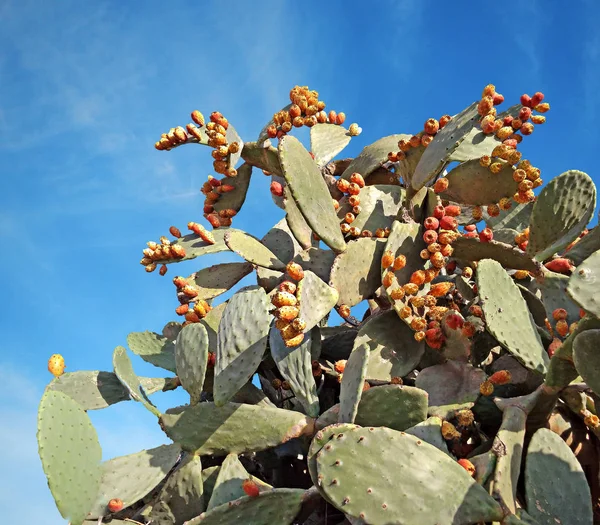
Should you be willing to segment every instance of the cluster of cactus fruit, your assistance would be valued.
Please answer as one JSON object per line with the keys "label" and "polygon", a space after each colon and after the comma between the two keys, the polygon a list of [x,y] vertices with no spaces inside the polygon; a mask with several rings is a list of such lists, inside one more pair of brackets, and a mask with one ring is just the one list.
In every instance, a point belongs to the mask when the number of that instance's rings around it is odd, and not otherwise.
{"label": "cluster of cactus fruit", "polygon": [[[113,350],[113,372],[81,371],[65,373],[64,357],[54,354],[47,365],[54,377],[44,392],[38,415],[39,454],[58,510],[73,525],[98,523],[181,524],[402,524],[406,525],[513,524],[590,524],[600,516],[600,422],[596,403],[600,403],[600,229],[586,229],[596,209],[596,188],[588,174],[574,170],[558,175],[541,188],[540,170],[521,157],[520,144],[544,119],[549,106],[541,93],[522,96],[519,104],[497,114],[504,97],[489,84],[479,99],[456,115],[426,120],[422,133],[389,135],[365,147],[355,159],[337,157],[361,129],[355,124],[344,129],[345,114],[325,111],[317,92],[296,85],[290,93],[291,104],[276,113],[254,142],[243,142],[231,124],[216,111],[207,122],[199,111],[192,112],[193,124],[172,129],[155,144],[159,151],[189,143],[212,147],[215,173],[203,186],[205,219],[213,230],[189,221],[187,236],[171,225],[169,238],[147,243],[141,262],[148,272],[207,254],[231,251],[242,259],[201,269],[187,277],[174,276],[180,322],[169,321],[160,333],[134,332],[126,339],[130,352],[175,376],[161,378],[136,376],[126,348]],[[149,411],[173,443],[102,462],[100,444],[86,412],[133,399]],[[260,239],[230,225],[243,205],[254,168],[271,177],[271,196],[285,216]],[[161,412],[148,396],[181,387],[190,403]],[[224,302],[217,299],[254,271],[258,284],[240,288]],[[310,152],[291,132],[299,126],[310,126]],[[351,309],[366,304],[367,311],[357,320]],[[331,312],[341,315],[341,324],[332,323]]]}

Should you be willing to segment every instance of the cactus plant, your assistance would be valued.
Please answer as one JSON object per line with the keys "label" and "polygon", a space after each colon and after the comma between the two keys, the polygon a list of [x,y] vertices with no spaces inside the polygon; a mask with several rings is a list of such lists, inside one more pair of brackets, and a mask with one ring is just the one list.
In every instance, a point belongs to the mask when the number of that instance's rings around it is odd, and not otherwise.
{"label": "cactus plant", "polygon": [[[597,227],[588,234],[587,225],[595,211],[596,189],[590,177],[575,169],[558,176],[543,188],[540,170],[522,156],[521,142],[544,121],[548,106],[541,93],[526,96],[502,114],[495,111],[504,98],[489,84],[480,98],[452,117],[428,118],[420,132],[390,134],[366,146],[355,159],[336,158],[361,130],[355,122],[342,128],[346,114],[326,109],[317,92],[298,85],[290,91],[290,104],[274,114],[255,141],[243,141],[223,114],[192,112],[193,124],[166,132],[155,145],[161,152],[192,144],[212,148],[214,175],[203,184],[205,224],[189,222],[184,237],[176,226],[169,228],[175,239],[148,243],[141,262],[148,273],[168,265],[226,251],[241,257],[174,278],[179,322],[170,321],[162,330],[133,333],[126,340],[132,353],[164,371],[159,377],[138,377],[124,346],[113,351],[113,371],[64,372],[64,356],[53,355],[48,366],[53,375],[40,404],[38,423],[39,454],[59,511],[73,525],[98,523],[223,524],[448,524],[590,523],[600,504],[598,482],[550,423],[556,415],[570,411],[588,439],[598,445],[600,422],[595,402],[600,394],[598,272],[600,256]],[[100,444],[85,411],[103,409],[127,399],[142,403],[173,444],[102,462]],[[282,210],[282,220],[257,236],[233,227],[257,169],[270,176],[273,200]],[[182,387],[190,403],[161,412],[147,396]],[[292,134],[295,127],[310,126],[310,151]],[[240,280],[255,271],[257,284],[234,289]],[[355,316],[364,303],[369,307],[361,319]]]}

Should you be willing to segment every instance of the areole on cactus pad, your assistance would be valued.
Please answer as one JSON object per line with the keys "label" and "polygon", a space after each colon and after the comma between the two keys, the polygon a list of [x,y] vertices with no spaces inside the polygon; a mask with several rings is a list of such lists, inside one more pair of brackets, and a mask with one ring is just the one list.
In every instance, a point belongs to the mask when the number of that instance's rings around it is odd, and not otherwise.
{"label": "areole on cactus pad", "polygon": [[[127,336],[130,351],[163,371],[162,377],[139,377],[125,347],[118,346],[113,353],[113,371],[74,371],[64,374],[65,359],[56,353],[47,364],[52,376],[39,408],[38,441],[42,464],[59,511],[73,525],[91,525],[99,522],[157,524],[407,524],[424,525],[493,523],[588,524],[600,501],[599,467],[562,435],[574,434],[598,447],[600,425],[595,404],[600,386],[600,365],[595,353],[600,334],[597,230],[586,229],[595,209],[596,189],[591,177],[576,169],[559,174],[544,187],[540,169],[523,156],[531,133],[537,133],[550,107],[540,92],[525,96],[501,114],[497,109],[505,98],[488,84],[479,99],[438,117],[424,114],[422,130],[393,130],[351,159],[338,157],[362,130],[306,86],[293,87],[289,103],[273,115],[256,140],[243,141],[224,114],[191,112],[193,123],[168,130],[154,146],[162,152],[191,144],[210,147],[213,172],[202,185],[204,220],[193,214],[185,227],[170,225],[169,234],[146,244],[140,264],[163,277],[171,264],[227,251],[227,260],[172,279],[176,293],[175,313],[184,319]],[[103,462],[98,438],[86,412],[129,400],[140,403],[173,443]],[[244,210],[248,189],[263,172],[282,219],[269,231],[249,233],[233,227]],[[147,396],[181,388],[190,403],[162,412]],[[309,146],[293,136],[295,128],[311,127]],[[256,272],[256,285],[237,287],[240,280]],[[366,302],[369,308],[360,320],[353,309]],[[334,311],[342,318],[341,324],[332,323]]]}

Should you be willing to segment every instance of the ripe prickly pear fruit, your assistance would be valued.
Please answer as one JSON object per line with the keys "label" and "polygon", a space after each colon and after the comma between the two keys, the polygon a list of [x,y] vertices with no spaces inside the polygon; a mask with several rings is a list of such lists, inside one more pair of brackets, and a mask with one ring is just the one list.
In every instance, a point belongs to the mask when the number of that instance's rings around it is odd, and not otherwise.
{"label": "ripe prickly pear fruit", "polygon": [[487,380],[494,385],[504,385],[510,383],[512,378],[510,371],[506,370],[500,370],[491,375]]}
{"label": "ripe prickly pear fruit", "polygon": [[458,460],[458,464],[462,467],[473,477],[475,476],[476,470],[476,469],[472,462],[471,462],[467,459],[463,458]]}
{"label": "ripe prickly pear fruit", "polygon": [[65,367],[65,362],[63,356],[59,354],[54,354],[49,358],[48,365],[48,369],[50,373],[56,377],[63,375]]}
{"label": "ripe prickly pear fruit", "polygon": [[108,502],[107,507],[109,511],[109,512],[114,513],[119,512],[123,507],[124,506],[122,500],[117,498],[113,498]]}
{"label": "ripe prickly pear fruit", "polygon": [[301,281],[304,276],[304,272],[302,267],[297,263],[293,262],[289,262],[286,267],[286,271],[289,276],[296,281]]}
{"label": "ripe prickly pear fruit", "polygon": [[453,424],[447,421],[443,421],[442,424],[441,431],[442,435],[445,440],[455,440],[461,438],[461,434],[456,428]]}
{"label": "ripe prickly pear fruit", "polygon": [[479,238],[480,242],[490,242],[493,238],[493,232],[489,227],[485,227],[479,234]]}
{"label": "ripe prickly pear fruit", "polygon": [[284,339],[285,346],[290,348],[293,347],[297,346],[302,343],[305,334],[301,333],[289,339]]}
{"label": "ripe prickly pear fruit", "polygon": [[278,308],[274,311],[274,315],[279,319],[290,321],[294,320],[299,314],[299,309],[295,306],[283,306]]}
{"label": "ripe prickly pear fruit", "polygon": [[242,482],[242,488],[245,494],[250,497],[258,497],[260,493],[259,487],[257,483],[251,479],[247,479]]}
{"label": "ripe prickly pear fruit", "polygon": [[272,304],[277,307],[288,306],[296,306],[298,301],[295,295],[291,293],[287,292],[277,292],[272,296],[271,301]]}
{"label": "ripe prickly pear fruit", "polygon": [[480,387],[480,391],[481,395],[485,396],[489,396],[493,394],[494,390],[494,385],[491,381],[487,380],[486,380],[481,383]]}
{"label": "ripe prickly pear fruit", "polygon": [[283,187],[281,183],[277,181],[272,181],[270,185],[270,192],[275,196],[279,196],[279,197],[283,196]]}
{"label": "ripe prickly pear fruit", "polygon": [[558,273],[566,275],[570,275],[575,268],[572,264],[571,261],[565,258],[557,258],[547,262],[544,266],[549,270]]}

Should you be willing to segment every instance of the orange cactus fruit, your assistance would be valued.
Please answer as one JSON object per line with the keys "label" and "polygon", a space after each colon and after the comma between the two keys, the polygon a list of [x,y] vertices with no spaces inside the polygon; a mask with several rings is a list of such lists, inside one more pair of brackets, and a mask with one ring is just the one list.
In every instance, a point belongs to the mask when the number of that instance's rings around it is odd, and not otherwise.
{"label": "orange cactus fruit", "polygon": [[295,295],[291,293],[287,292],[283,292],[279,291],[281,292],[277,292],[272,296],[271,301],[272,304],[277,307],[288,306],[296,306],[298,301]]}
{"label": "orange cactus fruit", "polygon": [[453,440],[460,439],[461,434],[456,428],[453,424],[447,421],[442,421],[441,431],[442,435],[445,440]]}
{"label": "orange cactus fruit", "polygon": [[306,328],[307,324],[305,320],[300,317],[298,317],[292,321],[292,324],[293,328],[299,332],[303,332]]}
{"label": "orange cactus fruit", "polygon": [[305,334],[301,333],[289,339],[285,339],[284,342],[286,347],[290,348],[295,347],[301,344],[304,338],[304,335]]}
{"label": "orange cactus fruit", "polygon": [[407,260],[405,255],[399,255],[394,259],[393,263],[393,267],[394,271],[397,271],[403,269],[406,265]]}
{"label": "orange cactus fruit", "polygon": [[339,315],[346,320],[349,316],[350,318],[351,311],[350,307],[345,304],[343,304],[339,306],[338,311]]}
{"label": "orange cactus fruit", "polygon": [[386,271],[386,272],[383,277],[382,281],[383,287],[388,288],[397,282],[397,279],[395,275],[392,271]]}
{"label": "orange cactus fruit", "polygon": [[296,284],[290,281],[284,281],[279,284],[278,289],[281,292],[285,292],[293,294],[297,293],[296,292],[297,288]]}
{"label": "orange cactus fruit", "polygon": [[484,380],[480,385],[480,391],[481,395],[485,396],[489,396],[493,394],[494,390],[494,384],[490,381],[488,380]]}
{"label": "orange cactus fruit", "polygon": [[350,178],[350,182],[356,184],[361,188],[365,186],[365,182],[363,177],[360,173],[356,172],[351,174]]}
{"label": "orange cactus fruit", "polygon": [[304,276],[304,271],[302,267],[297,263],[293,262],[289,262],[286,267],[286,271],[289,276],[296,281],[301,281]]}
{"label": "orange cactus fruit", "polygon": [[491,375],[487,380],[494,385],[505,385],[511,383],[512,377],[510,371],[506,370],[500,370]]}
{"label": "orange cactus fruit", "polygon": [[290,321],[294,320],[299,314],[299,309],[294,306],[283,306],[276,309],[274,314],[276,318],[285,320]]}
{"label": "orange cactus fruit", "polygon": [[339,373],[343,373],[345,369],[346,363],[347,365],[347,360],[339,360],[335,362],[334,367],[335,371]]}
{"label": "orange cactus fruit", "polygon": [[557,308],[552,312],[552,316],[555,321],[563,320],[567,320],[568,315],[566,310],[562,308]]}
{"label": "orange cactus fruit", "polygon": [[247,479],[242,482],[242,489],[247,496],[252,497],[258,497],[260,493],[259,487],[257,483],[251,479]]}
{"label": "orange cactus fruit", "polygon": [[107,507],[109,511],[109,512],[114,513],[118,512],[123,509],[124,504],[122,500],[117,498],[113,498],[108,502]]}
{"label": "orange cactus fruit", "polygon": [[458,460],[458,464],[462,467],[473,477],[474,477],[476,473],[476,469],[472,462],[471,461],[465,458],[463,458]]}
{"label": "orange cactus fruit", "polygon": [[556,322],[556,331],[561,337],[565,337],[569,332],[569,327],[567,321],[561,319]]}
{"label": "orange cactus fruit", "polygon": [[56,377],[60,377],[64,373],[65,367],[65,362],[63,356],[60,354],[52,354],[48,361],[48,371]]}
{"label": "orange cactus fruit", "polygon": [[390,382],[391,384],[402,385],[403,383],[403,381],[401,377],[395,376],[391,378]]}
{"label": "orange cactus fruit", "polygon": [[394,258],[393,254],[390,250],[386,250],[383,254],[381,261],[381,265],[382,269],[385,269],[391,266],[394,262]]}
{"label": "orange cactus fruit", "polygon": [[452,118],[450,115],[443,115],[439,120],[439,124],[440,128],[442,128],[446,126],[448,122],[450,122]]}
{"label": "orange cactus fruit", "polygon": [[435,183],[433,187],[435,193],[441,193],[445,191],[448,187],[449,186],[449,182],[448,178],[443,177],[443,178],[438,179]]}
{"label": "orange cactus fruit", "polygon": [[458,425],[464,427],[468,427],[472,425],[474,421],[474,415],[472,411],[468,409],[461,409],[456,414],[456,418]]}
{"label": "orange cactus fruit", "polygon": [[450,282],[443,282],[437,283],[432,285],[428,293],[428,295],[435,297],[444,297],[454,287],[454,283]]}

